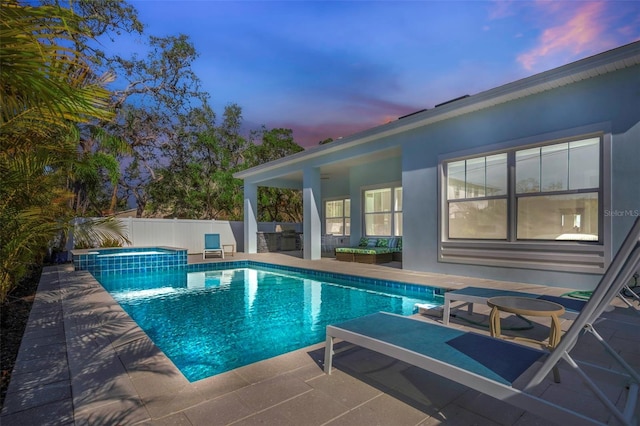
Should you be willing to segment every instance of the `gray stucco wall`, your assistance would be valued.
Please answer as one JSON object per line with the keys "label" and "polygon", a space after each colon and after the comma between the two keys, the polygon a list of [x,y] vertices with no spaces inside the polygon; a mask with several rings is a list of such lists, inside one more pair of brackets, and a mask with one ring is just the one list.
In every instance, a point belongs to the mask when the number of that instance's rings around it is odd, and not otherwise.
{"label": "gray stucco wall", "polygon": [[405,196],[403,212],[404,216],[403,267],[412,270],[437,272],[587,289],[593,288],[599,277],[595,275],[455,264],[438,262],[438,176],[437,165],[441,156],[456,156],[478,149],[487,150],[497,147],[510,147],[551,140],[562,137],[578,136],[587,132],[600,131],[611,134],[611,205],[613,210],[628,212],[619,217],[609,217],[612,236],[612,253],[616,251],[634,220],[634,212],[640,209],[640,66],[588,80],[432,125],[402,135],[402,183]]}

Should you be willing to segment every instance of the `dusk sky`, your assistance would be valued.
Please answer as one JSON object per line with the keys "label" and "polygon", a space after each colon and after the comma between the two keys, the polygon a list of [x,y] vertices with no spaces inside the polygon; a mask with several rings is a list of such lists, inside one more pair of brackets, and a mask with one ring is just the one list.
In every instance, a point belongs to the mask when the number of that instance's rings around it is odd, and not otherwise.
{"label": "dusk sky", "polygon": [[[235,103],[242,106],[245,126],[249,129],[285,127],[293,129],[294,141],[305,147],[315,146],[320,140],[345,136],[394,120],[403,115],[467,94],[471,95],[617,47],[640,39],[640,1],[343,1],[185,1],[133,0],[148,34],[160,36],[188,34],[201,55],[193,66],[219,115],[227,104]],[[119,50],[137,50],[137,42],[128,46],[118,45]]]}

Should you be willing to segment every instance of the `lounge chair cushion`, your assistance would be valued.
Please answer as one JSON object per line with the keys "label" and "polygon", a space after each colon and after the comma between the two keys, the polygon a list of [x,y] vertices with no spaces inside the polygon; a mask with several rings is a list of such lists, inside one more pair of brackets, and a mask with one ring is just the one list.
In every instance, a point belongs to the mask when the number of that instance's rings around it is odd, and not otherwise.
{"label": "lounge chair cushion", "polygon": [[380,312],[351,320],[332,326],[353,332],[402,348],[407,349],[423,356],[434,358],[498,382],[509,385],[536,361],[544,355],[545,351],[511,342],[444,326],[436,323]]}
{"label": "lounge chair cushion", "polygon": [[527,370],[534,362],[541,358],[543,352],[533,349],[530,351],[524,351],[520,348],[516,346],[504,345],[500,344],[501,348],[488,347],[486,336],[469,333],[461,335],[446,342],[446,343],[477,362],[481,364],[498,375],[509,383],[511,383]]}
{"label": "lounge chair cushion", "polygon": [[375,254],[392,253],[391,249],[384,247],[367,247],[363,248],[349,247],[341,247],[334,250],[338,253],[342,253],[365,254]]}

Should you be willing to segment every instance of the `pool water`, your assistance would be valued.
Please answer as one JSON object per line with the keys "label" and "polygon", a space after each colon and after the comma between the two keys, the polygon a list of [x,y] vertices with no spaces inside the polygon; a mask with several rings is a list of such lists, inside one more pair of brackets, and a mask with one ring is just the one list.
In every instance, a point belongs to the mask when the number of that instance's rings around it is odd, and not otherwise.
{"label": "pool water", "polygon": [[433,300],[426,300],[427,295],[423,292],[395,289],[363,284],[333,279],[330,283],[315,277],[311,279],[301,273],[259,268],[239,268],[225,270],[198,272],[162,272],[104,276],[99,278],[102,284],[156,344],[174,363],[191,382],[324,341],[326,325],[381,311],[407,315],[414,313],[416,303],[441,304]]}

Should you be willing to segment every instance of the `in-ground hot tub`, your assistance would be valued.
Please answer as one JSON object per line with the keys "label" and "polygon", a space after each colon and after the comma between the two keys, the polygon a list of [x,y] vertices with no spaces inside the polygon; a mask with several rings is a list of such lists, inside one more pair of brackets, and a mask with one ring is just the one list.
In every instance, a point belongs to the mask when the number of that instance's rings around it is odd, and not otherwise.
{"label": "in-ground hot tub", "polygon": [[149,272],[173,270],[186,267],[187,263],[187,250],[182,248],[162,247],[126,247],[124,248],[109,248],[78,250],[72,250],[73,261],[75,270],[86,270],[95,275],[116,274],[126,272]]}

